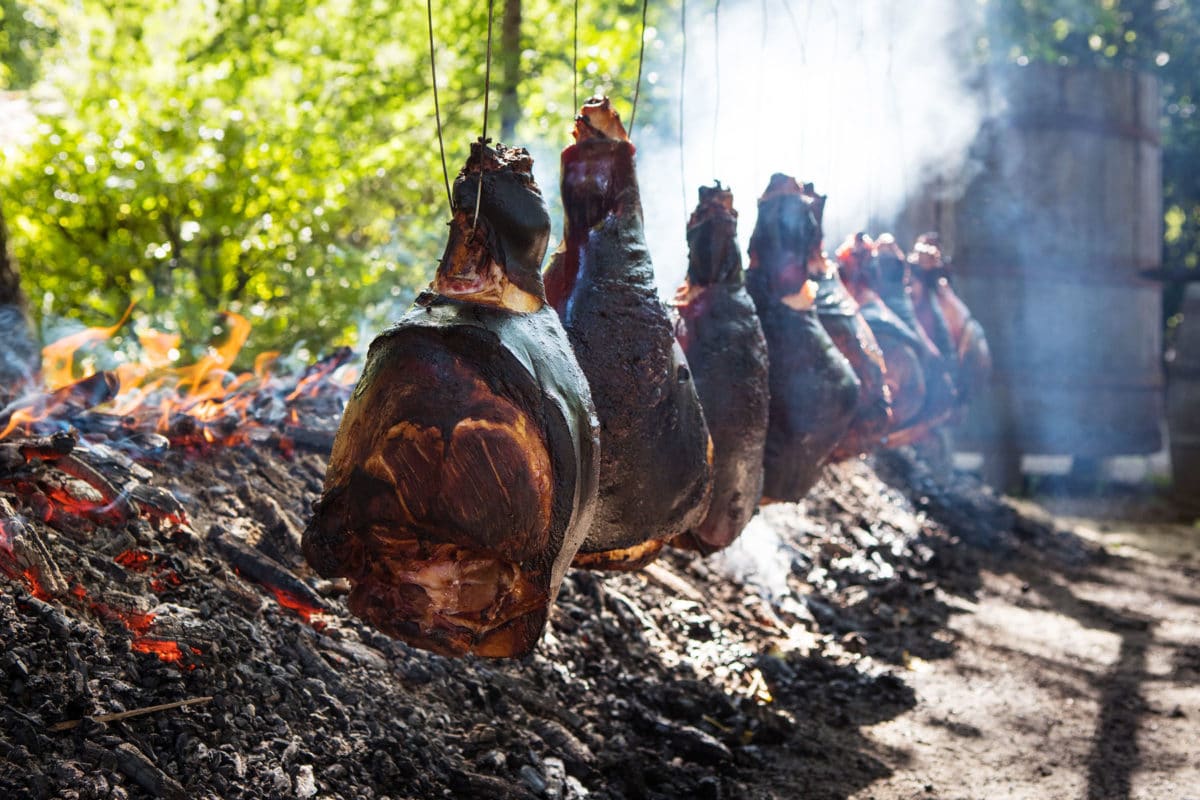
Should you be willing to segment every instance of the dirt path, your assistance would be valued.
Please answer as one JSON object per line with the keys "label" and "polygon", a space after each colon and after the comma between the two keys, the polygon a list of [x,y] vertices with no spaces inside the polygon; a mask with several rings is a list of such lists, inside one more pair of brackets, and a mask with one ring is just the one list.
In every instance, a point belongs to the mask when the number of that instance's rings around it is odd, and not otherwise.
{"label": "dirt path", "polygon": [[989,798],[1086,798],[1090,800],[1187,800],[1200,797],[1200,571],[1194,564],[1200,544],[1190,526],[1155,525],[1151,532],[1130,524],[1075,520],[1081,534],[1123,554],[1083,568],[1061,567],[1034,557],[984,559],[974,597],[947,600],[953,611],[946,629],[953,653],[947,658],[913,662],[907,682],[916,694],[912,710],[862,729],[868,751],[889,773],[849,796],[856,798]]}

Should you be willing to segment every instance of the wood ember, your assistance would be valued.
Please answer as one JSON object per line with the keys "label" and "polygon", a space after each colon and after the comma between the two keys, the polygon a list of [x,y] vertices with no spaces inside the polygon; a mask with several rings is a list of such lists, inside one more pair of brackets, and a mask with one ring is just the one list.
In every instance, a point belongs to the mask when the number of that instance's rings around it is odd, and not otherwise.
{"label": "wood ember", "polygon": [[[933,658],[950,646],[943,636],[951,595],[972,592],[977,554],[1050,546],[1072,558],[1090,558],[1090,552],[966,482],[947,487],[900,454],[880,459],[884,483],[864,461],[834,466],[803,506],[773,505],[761,519],[779,538],[772,559],[780,583],[745,574],[732,553],[708,559],[670,550],[648,575],[568,572],[546,634],[534,654],[517,663],[445,658],[409,648],[363,624],[346,610],[344,588],[305,572],[294,548],[295,523],[319,492],[325,461],[298,450],[290,460],[267,442],[195,451],[165,449],[149,462],[124,464],[110,452],[80,445],[69,452],[123,494],[132,510],[119,518],[90,520],[84,536],[64,517],[39,515],[34,499],[55,481],[88,481],[63,472],[55,459],[0,466],[0,519],[12,548],[1,551],[0,629],[0,797],[554,797],[771,797],[825,778],[830,754],[867,749],[858,727],[899,714],[916,701],[901,677],[906,656]],[[283,603],[275,588],[321,610],[319,630]],[[845,797],[873,778],[866,770],[841,770]],[[122,455],[127,430],[99,443]],[[125,713],[173,702],[181,706],[135,717]],[[35,560],[43,578],[36,587],[22,572]],[[212,702],[183,706],[190,698],[210,696]]]}

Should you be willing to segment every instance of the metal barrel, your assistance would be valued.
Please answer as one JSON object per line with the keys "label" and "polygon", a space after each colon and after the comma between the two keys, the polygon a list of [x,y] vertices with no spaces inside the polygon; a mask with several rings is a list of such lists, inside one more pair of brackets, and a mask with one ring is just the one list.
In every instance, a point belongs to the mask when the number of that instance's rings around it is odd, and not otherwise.
{"label": "metal barrel", "polygon": [[1177,331],[1173,346],[1168,354],[1167,379],[1167,424],[1174,490],[1179,498],[1200,507],[1200,283],[1192,283],[1187,287],[1182,307],[1182,321]]}
{"label": "metal barrel", "polygon": [[992,113],[978,144],[981,167],[953,209],[954,252],[959,292],[986,330],[995,361],[990,390],[977,397],[958,437],[959,449],[1093,458],[1157,452],[1162,446],[1163,397],[1161,288],[1140,273],[1160,266],[1162,246],[1162,183],[1158,82],[1152,75],[1126,71],[1034,65],[992,73],[988,90]]}

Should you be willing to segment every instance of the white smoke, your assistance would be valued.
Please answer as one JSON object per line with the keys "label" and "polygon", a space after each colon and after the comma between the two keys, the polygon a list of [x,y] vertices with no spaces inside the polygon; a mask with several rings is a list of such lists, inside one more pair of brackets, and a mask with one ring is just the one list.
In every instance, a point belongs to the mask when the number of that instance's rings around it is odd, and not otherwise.
{"label": "white smoke", "polygon": [[711,557],[709,563],[714,570],[740,583],[755,587],[764,598],[774,602],[787,595],[789,590],[787,580],[791,570],[792,556],[776,528],[760,513],[752,517],[740,535],[730,546]]}
{"label": "white smoke", "polygon": [[[984,114],[979,98],[970,88],[969,54],[974,45],[973,4],[942,0],[747,0],[719,4],[719,53],[715,41],[712,3],[688,3],[686,78],[684,85],[684,166],[681,174],[678,139],[656,137],[649,127],[635,133],[648,243],[654,257],[660,291],[668,296],[686,273],[685,223],[697,199],[697,187],[718,178],[733,190],[739,215],[739,243],[745,249],[756,218],[756,200],[773,172],[783,172],[814,183],[818,192],[829,195],[825,213],[826,248],[833,249],[848,232],[890,225],[908,195],[917,192],[934,173],[951,178],[959,173]],[[679,85],[678,53],[662,65],[661,84]]]}

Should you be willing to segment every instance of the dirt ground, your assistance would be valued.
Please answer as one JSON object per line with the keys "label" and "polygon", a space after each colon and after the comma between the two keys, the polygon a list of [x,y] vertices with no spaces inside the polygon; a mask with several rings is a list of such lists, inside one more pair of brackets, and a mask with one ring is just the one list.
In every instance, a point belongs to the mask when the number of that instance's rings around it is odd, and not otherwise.
{"label": "dirt ground", "polygon": [[[1200,530],[1159,499],[1119,493],[1061,496],[1043,505],[997,497],[968,475],[935,476],[918,458],[894,452],[832,466],[804,503],[767,506],[732,548],[708,559],[675,550],[637,574],[569,572],[538,651],[519,661],[441,658],[383,636],[347,612],[344,586],[312,577],[299,554],[298,535],[324,474],[324,459],[272,443],[200,450],[176,446],[145,466],[121,462],[111,437],[47,459],[0,459],[0,771],[0,798],[219,798],[615,800],[843,800],[958,799],[1200,800]],[[93,497],[111,473],[134,502],[103,504]]]}
{"label": "dirt ground", "polygon": [[915,693],[915,705],[909,712],[862,729],[872,755],[890,772],[854,794],[854,799],[950,798],[1086,798],[1090,800],[1188,800],[1200,798],[1200,527],[1173,519],[1164,509],[1120,502],[1058,498],[1044,504],[1059,515],[1058,524],[1112,554],[1097,564],[1073,567],[1035,559],[983,559],[974,597],[950,600],[953,611],[945,632],[953,648],[948,658],[915,661],[906,680]]}

